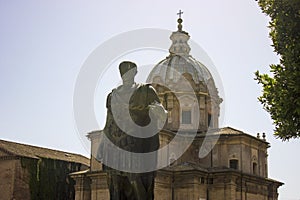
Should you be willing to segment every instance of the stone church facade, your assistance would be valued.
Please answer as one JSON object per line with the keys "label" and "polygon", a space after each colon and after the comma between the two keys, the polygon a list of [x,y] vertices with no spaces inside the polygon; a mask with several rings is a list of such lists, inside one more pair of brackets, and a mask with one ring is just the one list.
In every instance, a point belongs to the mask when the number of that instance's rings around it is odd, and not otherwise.
{"label": "stone church facade", "polygon": [[[268,178],[268,155],[267,151],[270,146],[264,135],[253,136],[230,127],[219,128],[219,120],[221,99],[211,74],[205,66],[190,55],[190,48],[188,44],[189,34],[182,30],[182,19],[178,18],[178,30],[172,33],[170,37],[172,44],[169,50],[170,54],[153,68],[148,77],[147,82],[151,83],[156,90],[163,105],[168,112],[168,117],[164,127],[159,133],[160,141],[160,148],[167,147],[167,152],[158,155],[158,164],[167,162],[167,166],[158,170],[155,180],[155,200],[179,200],[183,199],[196,200],[278,200],[278,188],[284,183]],[[102,164],[92,156],[96,154],[101,138],[102,131],[95,131],[88,134],[91,144],[91,159],[90,170],[72,173],[71,177],[76,181],[75,189],[76,193],[75,200],[109,200],[109,193],[106,178],[106,173],[102,171]],[[178,132],[185,135],[193,135],[193,140],[185,152],[180,154],[168,145],[176,136]],[[177,141],[179,147],[184,141]]]}
{"label": "stone church facade", "polygon": [[73,200],[75,198],[74,181],[67,174],[77,171],[85,170],[89,168],[89,159],[83,156],[76,154],[50,149],[2,140],[0,140],[0,189],[1,193],[0,198],[2,200],[25,200],[38,199],[42,200],[55,199]]}

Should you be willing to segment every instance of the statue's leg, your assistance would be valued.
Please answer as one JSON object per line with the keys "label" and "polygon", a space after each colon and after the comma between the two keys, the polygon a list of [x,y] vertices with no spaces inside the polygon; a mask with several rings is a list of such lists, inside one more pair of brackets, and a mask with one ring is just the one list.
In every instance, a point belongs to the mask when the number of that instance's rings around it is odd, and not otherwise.
{"label": "statue's leg", "polygon": [[131,179],[131,185],[133,189],[135,196],[137,200],[148,200],[147,197],[147,192],[142,181],[141,176],[137,175],[132,181]]}
{"label": "statue's leg", "polygon": [[137,200],[134,190],[130,182],[128,177],[124,177],[124,182],[123,187],[124,185],[123,191],[124,189],[124,193],[126,197],[125,199],[128,200]]}
{"label": "statue's leg", "polygon": [[107,182],[110,195],[110,199],[112,200],[113,199],[113,195],[114,191],[113,182],[112,176],[108,171],[107,174]]}
{"label": "statue's leg", "polygon": [[120,193],[121,189],[120,191],[121,187],[120,189],[121,183],[122,181],[118,175],[114,174],[110,174],[110,181],[108,185],[109,185],[110,195],[110,200],[121,200],[121,195]]}
{"label": "statue's leg", "polygon": [[153,200],[154,198],[154,174],[150,174],[152,173],[146,175],[142,175],[141,177],[142,181],[145,188],[147,194],[145,195],[147,196],[146,199],[149,200]]}

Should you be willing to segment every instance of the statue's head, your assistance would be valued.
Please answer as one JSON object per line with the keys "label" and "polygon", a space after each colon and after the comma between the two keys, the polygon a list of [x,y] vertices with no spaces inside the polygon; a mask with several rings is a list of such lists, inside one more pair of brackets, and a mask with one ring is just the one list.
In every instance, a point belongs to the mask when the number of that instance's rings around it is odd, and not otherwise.
{"label": "statue's head", "polygon": [[128,76],[132,76],[134,77],[136,75],[137,71],[137,65],[135,63],[128,61],[123,61],[121,64],[120,62],[119,69],[122,79],[125,74]]}

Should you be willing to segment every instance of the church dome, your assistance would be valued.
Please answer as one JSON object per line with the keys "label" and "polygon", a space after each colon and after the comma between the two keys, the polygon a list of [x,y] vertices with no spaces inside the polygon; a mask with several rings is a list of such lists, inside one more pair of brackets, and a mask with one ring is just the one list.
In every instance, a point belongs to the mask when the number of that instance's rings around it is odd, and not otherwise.
{"label": "church dome", "polygon": [[153,83],[158,76],[163,83],[167,83],[171,82],[175,83],[179,80],[181,76],[185,74],[189,74],[192,78],[193,82],[197,84],[201,83],[205,85],[212,84],[211,86],[215,87],[214,81],[212,76],[208,69],[207,69],[205,65],[198,61],[189,54],[190,50],[191,50],[188,44],[188,41],[190,37],[188,33],[182,30],[182,24],[181,24],[183,20],[180,17],[178,20],[178,30],[172,33],[170,37],[172,41],[172,45],[169,49],[170,55],[156,65],[155,66],[150,73],[147,79],[147,82]]}
{"label": "church dome", "polygon": [[195,59],[190,55],[185,56],[177,55],[172,55],[172,54],[165,59],[159,62],[152,70],[149,75],[147,79],[147,82],[152,82],[155,78],[159,76],[163,80],[167,82],[171,80],[176,83],[180,77],[180,75],[189,74],[191,75],[194,82],[198,84],[202,83],[206,85],[210,82],[214,83],[213,78],[211,74],[207,68],[200,62]]}
{"label": "church dome", "polygon": [[173,130],[180,128],[187,130],[194,130],[201,132],[208,130],[210,128],[218,128],[219,106],[222,100],[219,96],[212,76],[207,67],[190,55],[190,51],[191,49],[188,43],[190,37],[188,33],[182,30],[182,21],[181,17],[177,20],[178,24],[178,30],[172,33],[170,37],[172,43],[169,49],[169,55],[164,59],[154,66],[147,79],[147,82],[152,84],[156,90],[163,105],[168,112],[168,117],[166,129]]}

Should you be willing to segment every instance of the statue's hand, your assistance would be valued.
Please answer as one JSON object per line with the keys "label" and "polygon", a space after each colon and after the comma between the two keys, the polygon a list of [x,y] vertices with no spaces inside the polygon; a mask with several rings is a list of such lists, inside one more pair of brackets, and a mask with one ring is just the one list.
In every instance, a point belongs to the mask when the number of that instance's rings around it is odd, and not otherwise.
{"label": "statue's hand", "polygon": [[157,124],[162,124],[162,126],[165,122],[167,118],[167,112],[164,108],[160,103],[157,103],[149,105],[149,112],[150,118],[153,120],[155,120],[159,123]]}

